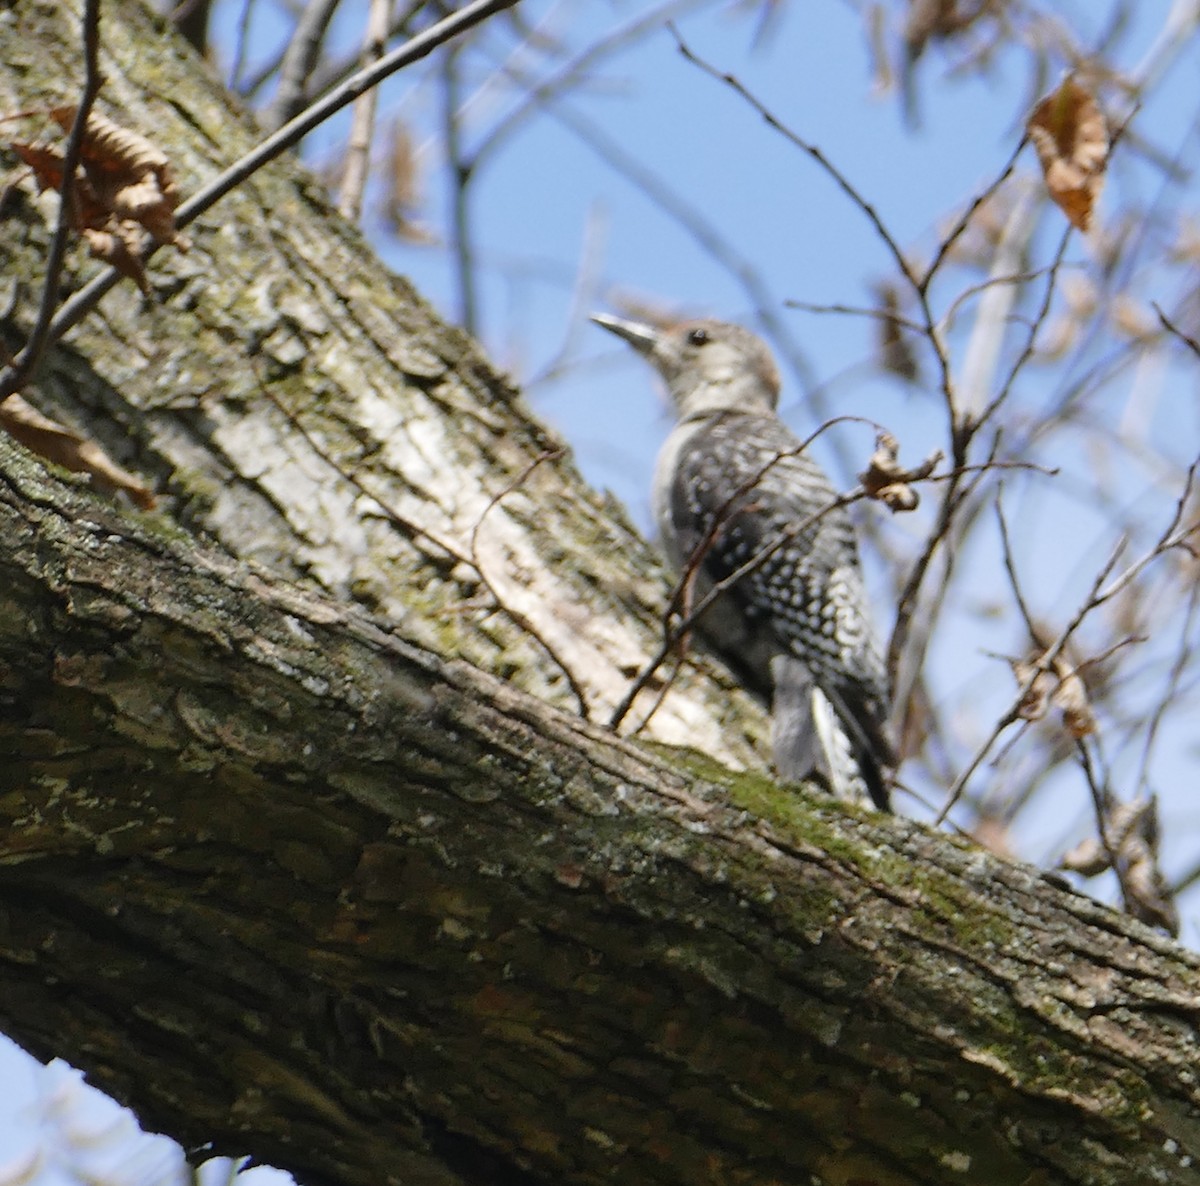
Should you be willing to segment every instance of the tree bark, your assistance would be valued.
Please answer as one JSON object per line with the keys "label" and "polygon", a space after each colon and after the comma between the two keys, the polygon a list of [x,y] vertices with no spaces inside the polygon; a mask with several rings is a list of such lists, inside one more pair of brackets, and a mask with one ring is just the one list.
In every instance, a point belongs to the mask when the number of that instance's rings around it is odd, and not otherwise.
{"label": "tree bark", "polygon": [[[158,481],[164,509],[190,529],[291,579],[407,623],[409,633],[433,649],[470,659],[541,696],[606,720],[659,640],[664,600],[663,569],[618,508],[583,484],[560,440],[533,420],[513,384],[492,369],[469,338],[442,323],[405,281],[386,270],[294,158],[263,170],[187,229],[194,245],[186,255],[161,249],[149,267],[154,299],[144,302],[129,284],[117,289],[50,360],[30,401],[96,440],[123,464]],[[137,0],[108,0],[102,25],[102,113],[151,139],[168,154],[184,195],[194,192],[256,143],[257,135],[170,27]],[[77,3],[18,6],[0,65],[0,110],[29,111],[69,102],[83,77]],[[684,670],[649,722],[647,737],[697,747],[736,764],[758,763],[754,747],[764,734],[763,714],[722,675],[716,684]],[[55,197],[39,197],[29,177],[10,194],[0,254],[0,305],[9,349],[16,352],[32,319]],[[28,138],[58,125],[31,117],[11,134]],[[98,270],[80,248],[71,284]],[[634,721],[648,713],[662,681],[639,700]]]}
{"label": "tree bark", "polygon": [[190,1144],[252,1154],[309,1180],[427,1182],[780,1181],[1137,1183],[1195,1180],[1199,961],[1134,922],[962,843],[877,814],[847,815],[830,804],[673,753],[655,757],[470,666],[417,648],[380,621],[143,526],[40,473],[38,463],[5,446],[0,505],[0,667],[4,697],[0,791],[0,993],[7,1032],[40,1057],[64,1054],[153,1125]]}
{"label": "tree bark", "polygon": [[[75,413],[122,460],[161,477],[177,521],[211,538],[203,547],[165,515],[133,516],[0,441],[0,1017],[7,1033],[38,1056],[64,1055],[151,1125],[192,1146],[252,1155],[309,1181],[425,1183],[1192,1183],[1200,1150],[1200,961],[1135,922],[960,841],[733,772],[698,753],[634,744],[582,718],[571,684],[598,721],[654,647],[666,586],[623,518],[582,486],[503,380],[396,280],[389,279],[290,166],[260,176],[196,234],[190,256],[153,262],[160,305],[119,290],[58,355],[39,394],[44,408]],[[201,70],[136,3],[105,7],[109,112],[146,132],[156,114],[193,183],[247,134]],[[761,715],[705,673],[685,672],[649,728],[730,761],[751,763]],[[0,68],[9,110],[51,101],[46,65],[77,78],[78,44],[70,6],[26,4],[13,16],[24,35]],[[45,209],[22,189],[5,243],[4,276],[36,275]],[[29,295],[14,281],[5,330],[19,344]]]}

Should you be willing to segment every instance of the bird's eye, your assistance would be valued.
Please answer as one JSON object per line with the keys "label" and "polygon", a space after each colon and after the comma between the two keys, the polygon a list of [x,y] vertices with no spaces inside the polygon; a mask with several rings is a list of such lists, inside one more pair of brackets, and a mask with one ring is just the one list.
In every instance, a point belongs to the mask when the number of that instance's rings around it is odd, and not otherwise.
{"label": "bird's eye", "polygon": [[690,330],[687,335],[687,339],[690,344],[694,346],[701,346],[705,344],[709,341],[709,333],[703,328],[698,327]]}

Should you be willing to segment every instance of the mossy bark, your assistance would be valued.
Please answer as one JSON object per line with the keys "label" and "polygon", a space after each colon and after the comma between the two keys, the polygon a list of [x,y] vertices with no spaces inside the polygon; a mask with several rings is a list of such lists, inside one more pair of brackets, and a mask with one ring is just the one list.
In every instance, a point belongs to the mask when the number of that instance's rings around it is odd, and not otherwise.
{"label": "mossy bark", "polygon": [[[460,655],[546,698],[606,720],[661,636],[665,584],[661,565],[618,508],[583,484],[560,440],[533,419],[519,394],[463,333],[442,323],[405,280],[387,271],[300,165],[290,157],[260,172],[189,227],[190,252],[159,250],[148,269],[154,296],[144,301],[129,282],[114,290],[51,358],[29,400],[96,440],[123,465],[154,480],[168,515],[240,557],[406,624],[407,633],[443,653]],[[100,108],[106,116],[152,139],[169,157],[184,195],[193,193],[256,143],[257,133],[178,36],[136,0],[103,5]],[[83,77],[77,3],[23,3],[0,13],[0,111],[33,111],[72,101]],[[763,716],[747,698],[684,671],[653,716],[646,735],[752,765]],[[7,347],[18,350],[34,314],[55,195],[39,195],[27,174],[9,194],[0,252],[0,317]],[[59,131],[47,117],[12,123],[13,140]],[[75,287],[99,268],[79,247],[66,282]],[[638,702],[633,721],[648,712],[661,681]]]}
{"label": "mossy bark", "polygon": [[50,478],[5,444],[0,499],[0,999],[5,1029],[38,1056],[65,1055],[154,1126],[190,1143],[252,1154],[310,1179],[345,1182],[622,1182],[1129,1183],[1193,1181],[1200,1138],[1196,1068],[1200,962],[1132,921],[962,843],[877,814],[856,815],[681,752],[648,753],[469,665],[416,647],[385,622],[145,527]]}
{"label": "mossy bark", "polygon": [[[119,289],[54,357],[37,398],[164,486],[165,511],[141,517],[55,476],[12,444],[0,442],[0,1023],[37,1056],[63,1055],[155,1127],[189,1144],[256,1156],[311,1181],[354,1183],[1181,1183],[1194,1181],[1200,1148],[1200,961],[1143,927],[1018,867],[906,822],[846,811],[713,761],[752,762],[762,716],[710,677],[686,672],[650,726],[659,743],[687,738],[697,752],[632,744],[583,719],[563,672],[522,619],[568,664],[596,721],[655,647],[663,574],[618,513],[589,492],[477,351],[382,270],[290,164],[260,175],[197,229],[192,254],[154,259],[155,304]],[[105,4],[106,112],[161,140],[193,186],[250,139],[218,88],[138,3]],[[79,67],[74,5],[22,3],[3,11],[0,93],[10,110],[69,98]],[[19,346],[44,245],[46,207],[24,187],[12,197],[2,253],[7,338]],[[390,517],[327,462],[332,459],[400,513]]]}

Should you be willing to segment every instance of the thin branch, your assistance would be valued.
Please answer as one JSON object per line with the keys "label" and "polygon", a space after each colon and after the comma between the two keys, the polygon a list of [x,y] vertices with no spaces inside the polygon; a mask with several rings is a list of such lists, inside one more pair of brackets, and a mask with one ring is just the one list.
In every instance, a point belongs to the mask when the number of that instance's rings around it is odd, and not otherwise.
{"label": "thin branch", "polygon": [[1127,913],[1131,913],[1131,897],[1124,875],[1124,864],[1109,832],[1108,822],[1113,806],[1113,797],[1107,788],[1099,784],[1088,750],[1083,739],[1077,739],[1076,744],[1078,758],[1091,796],[1098,837],[1110,867],[1117,878],[1123,906]]}
{"label": "thin branch", "polygon": [[413,539],[424,539],[435,546],[456,562],[464,564],[475,572],[500,612],[510,618],[517,627],[530,635],[562,672],[578,703],[581,717],[588,720],[589,710],[584,690],[564,660],[525,615],[507,604],[500,596],[487,575],[478,556],[478,535],[485,517],[509,494],[518,488],[538,466],[562,455],[563,449],[547,450],[534,459],[513,481],[490,500],[475,523],[470,540],[469,549],[465,550],[406,516],[384,497],[370,488],[329,454],[293,413],[283,404],[260,378],[259,389],[306,442],[316,455],[344,480],[379,506],[387,517]]}
{"label": "thin branch", "polygon": [[954,245],[966,230],[972,219],[979,210],[999,189],[1002,184],[1010,177],[1014,170],[1021,151],[1027,141],[1027,137],[1022,137],[1015,147],[1008,161],[994,180],[974,197],[957,221],[942,239],[934,256],[919,284],[920,290],[927,292],[930,285]]}
{"label": "thin branch", "polygon": [[472,169],[479,169],[552,100],[582,79],[589,77],[589,72],[601,61],[639,41],[649,33],[658,31],[665,23],[694,9],[713,5],[715,0],[674,0],[637,17],[591,44],[552,76],[539,82],[517,78],[524,91],[513,108],[498,121],[478,145],[471,160]]}
{"label": "thin branch", "polygon": [[759,326],[784,357],[788,367],[806,392],[811,392],[813,381],[811,369],[794,344],[786,326],[776,313],[777,299],[759,273],[737,254],[730,242],[702,210],[669,186],[654,172],[629,153],[621,142],[610,136],[596,123],[561,104],[547,111],[549,117],[565,126],[615,171],[627,179],[672,218],[714,259],[728,271],[744,292]]}
{"label": "thin branch", "polygon": [[476,266],[472,244],[473,223],[470,216],[469,193],[473,170],[465,155],[461,137],[459,57],[456,46],[443,55],[441,66],[441,96],[443,147],[449,174],[449,185],[451,248],[459,297],[458,323],[468,334],[478,335],[478,308],[475,284]]}
{"label": "thin branch", "polygon": [[282,61],[278,86],[274,100],[261,117],[264,125],[271,129],[279,128],[304,108],[309,80],[319,58],[326,31],[340,0],[308,0],[299,16]]}
{"label": "thin branch", "polygon": [[297,431],[317,456],[339,476],[380,507],[386,516],[412,539],[424,539],[446,554],[451,559],[474,568],[474,562],[468,553],[453,543],[406,516],[385,498],[364,484],[358,476],[340,464],[307,429],[297,416],[280,401],[270,387],[256,372],[256,377],[261,394],[271,402],[293,429]]}
{"label": "thin branch", "polygon": [[1136,786],[1140,792],[1147,788],[1149,781],[1149,767],[1162,725],[1168,711],[1176,704],[1185,669],[1192,658],[1194,652],[1188,641],[1192,632],[1200,605],[1200,585],[1193,583],[1189,591],[1186,611],[1181,625],[1179,646],[1173,660],[1167,681],[1146,727]]}
{"label": "thin branch", "polygon": [[833,163],[817,145],[807,141],[789,128],[733,75],[721,71],[693,52],[673,24],[669,28],[676,41],[680,53],[686,60],[717,81],[730,88],[760,116],[766,124],[817,163],[870,222],[892,257],[898,270],[913,290],[924,317],[924,330],[938,360],[944,395],[952,406],[952,385],[948,358],[936,326],[928,300],[927,291],[923,288],[906,256],[874,207]]}
{"label": "thin branch", "polygon": [[[339,211],[348,221],[357,222],[361,213],[363,196],[370,170],[370,152],[374,134],[378,89],[372,88],[356,100],[342,178]],[[362,64],[365,68],[381,58],[385,47],[389,17],[390,0],[371,0],[362,53]]]}
{"label": "thin branch", "polygon": [[[266,139],[211,181],[176,210],[176,226],[181,229],[242,183],[259,169],[297,143],[308,133],[384,79],[428,55],[435,49],[499,12],[512,7],[519,0],[475,0],[389,53],[372,67],[359,71],[338,88],[311,106]],[[110,268],[95,277],[64,304],[52,321],[49,332],[50,341],[56,341],[77,324],[122,277],[116,269]],[[153,253],[153,244],[146,257]]]}
{"label": "thin branch", "polygon": [[45,276],[37,316],[25,346],[0,379],[0,401],[25,387],[35,375],[47,348],[57,339],[53,329],[61,273],[76,211],[75,188],[85,132],[92,108],[102,83],[98,65],[100,0],[87,0],[82,19],[82,39],[84,62],[84,84],[65,150],[58,214],[47,255]]}
{"label": "thin branch", "polygon": [[1183,548],[1195,555],[1188,539],[1200,532],[1200,521],[1187,526],[1181,525],[1200,461],[1189,468],[1184,490],[1177,501],[1172,519],[1149,551],[1110,581],[1111,576],[1128,543],[1124,536],[1118,542],[1093,580],[1090,590],[1066,626],[1031,666],[1030,672],[1019,688],[1009,709],[1002,715],[950,789],[936,822],[940,824],[962,795],[968,782],[1007,727],[1020,719],[1019,709],[1040,674],[1050,669],[1087,616],[1116,596],[1153,562],[1170,550]]}
{"label": "thin branch", "polygon": [[999,493],[994,504],[1001,541],[1004,567],[1009,580],[1011,590],[1024,622],[1031,641],[1035,646],[1039,644],[1039,631],[1022,591],[1018,577],[1007,524]]}
{"label": "thin branch", "polygon": [[1151,303],[1163,328],[1181,341],[1200,358],[1200,343],[1194,338],[1186,334],[1169,319],[1157,303]]}
{"label": "thin branch", "polygon": [[537,468],[544,462],[560,458],[565,451],[561,446],[544,451],[531,461],[522,472],[492,498],[480,514],[472,530],[470,541],[471,564],[501,611],[538,643],[550,659],[562,672],[577,702],[580,715],[585,721],[591,718],[585,691],[564,659],[524,613],[506,603],[488,577],[478,553],[478,538],[486,517],[505,497],[519,489]]}
{"label": "thin branch", "polygon": [[242,7],[238,20],[228,84],[229,89],[236,93],[239,89],[245,67],[249,40],[249,34],[255,0],[242,0]]}
{"label": "thin branch", "polygon": [[1045,322],[1056,287],[1057,277],[1062,265],[1071,235],[1072,228],[1068,225],[1062,234],[1053,261],[1046,271],[1047,281],[1039,308],[1033,319],[1023,349],[1012,365],[1005,380],[981,414],[978,423],[982,424],[991,419],[1010,394],[1018,377],[1035,352],[1037,334]]}
{"label": "thin branch", "polygon": [[858,317],[890,324],[925,337],[928,331],[923,324],[901,316],[897,313],[876,307],[853,306],[839,303],[829,304],[810,303],[790,298],[784,301],[785,307],[805,312],[824,315],[833,314]]}
{"label": "thin branch", "polygon": [[674,24],[667,25],[675,39],[680,53],[688,62],[734,91],[774,130],[813,159],[864,214],[870,221],[880,239],[889,250],[899,271],[917,293],[921,291],[919,282],[908,260],[873,206],[832,162],[818,146],[804,139],[785,125],[767,106],[747,89],[734,75],[721,71],[691,50]]}

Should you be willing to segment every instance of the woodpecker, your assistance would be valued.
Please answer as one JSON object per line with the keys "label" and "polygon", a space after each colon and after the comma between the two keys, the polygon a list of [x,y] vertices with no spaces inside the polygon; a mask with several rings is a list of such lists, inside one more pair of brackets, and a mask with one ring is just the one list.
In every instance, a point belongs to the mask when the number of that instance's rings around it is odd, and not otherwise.
{"label": "woodpecker", "polygon": [[696,623],[702,636],[752,693],[772,705],[772,760],[779,778],[794,782],[817,774],[841,797],[861,798],[865,792],[880,810],[890,809],[885,771],[896,763],[888,728],[890,690],[870,616],[853,525],[825,473],[777,414],[780,376],[766,344],[743,327],[705,318],[663,328],[598,314],[592,320],[626,341],[655,368],[666,384],[677,420],[657,458],[653,487],[653,509],[664,550],[690,590],[690,606],[698,605],[719,582],[729,582]]}

